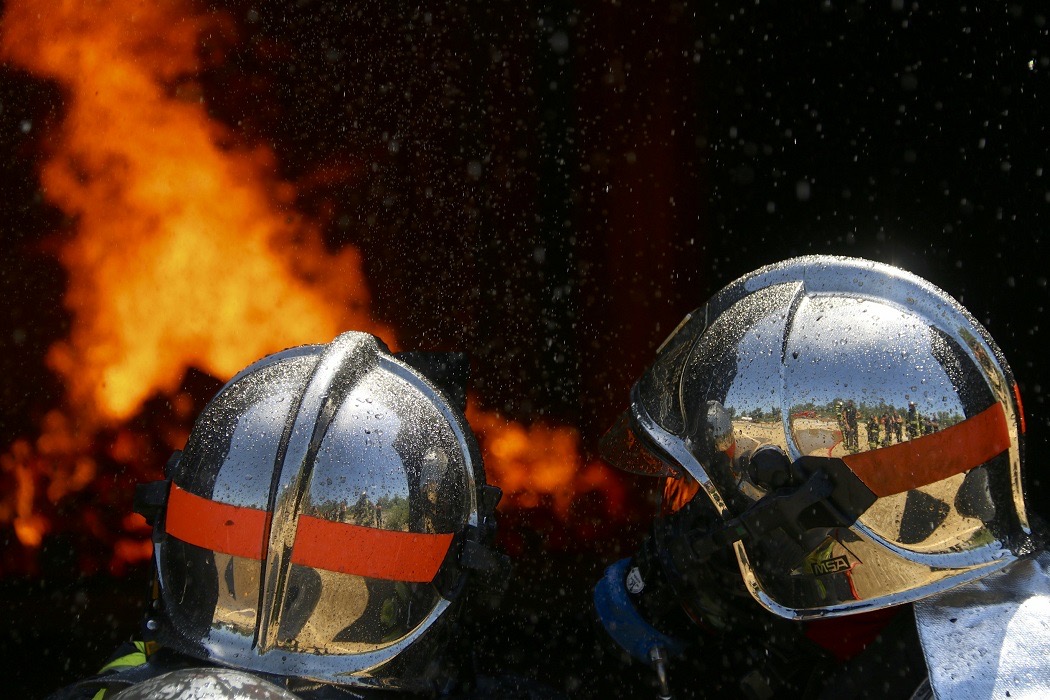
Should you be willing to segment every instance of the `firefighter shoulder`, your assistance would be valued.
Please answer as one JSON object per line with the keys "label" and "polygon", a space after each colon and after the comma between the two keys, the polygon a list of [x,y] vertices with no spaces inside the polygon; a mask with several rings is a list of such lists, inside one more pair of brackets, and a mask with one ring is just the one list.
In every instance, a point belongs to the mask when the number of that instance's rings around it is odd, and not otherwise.
{"label": "firefighter shoulder", "polygon": [[184,449],[169,460],[164,480],[138,487],[135,507],[153,526],[155,581],[144,624],[145,643],[94,677],[62,691],[54,697],[144,697],[181,688],[197,688],[201,698],[224,698],[231,687],[253,689],[235,697],[347,698],[398,695],[436,697],[469,691],[472,680],[464,669],[462,635],[457,635],[464,609],[497,591],[509,564],[492,546],[499,490],[487,484],[477,443],[464,417],[466,356],[448,353],[391,353],[376,336],[349,331],[327,344],[295,348],[261,359],[232,378],[200,413]]}
{"label": "firefighter shoulder", "polygon": [[662,513],[637,554],[611,566],[594,591],[596,611],[610,637],[631,657],[653,667],[660,696],[692,697],[719,689],[746,697],[1050,697],[1050,563],[1026,510],[1022,484],[1024,421],[1017,384],[1000,350],[982,326],[956,301],[926,281],[888,265],[848,258],[810,256],[764,267],[732,283],[682,322],[632,388],[630,406],[603,439],[603,454],[616,467],[665,479]]}

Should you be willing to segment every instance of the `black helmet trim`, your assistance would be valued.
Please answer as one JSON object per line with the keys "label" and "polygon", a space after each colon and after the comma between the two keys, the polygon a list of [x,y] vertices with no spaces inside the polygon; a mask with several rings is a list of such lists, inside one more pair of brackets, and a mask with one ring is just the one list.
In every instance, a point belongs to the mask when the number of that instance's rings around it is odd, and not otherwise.
{"label": "black helmet trim", "polygon": [[[428,583],[434,580],[451,545],[453,534],[428,534],[376,529],[348,523],[340,523],[304,515],[299,518],[299,526],[291,555],[292,564],[342,573],[395,581]],[[261,561],[264,553],[264,534],[269,517],[265,511],[221,503],[200,497],[173,485],[169,497],[165,530],[168,535],[204,549]]]}

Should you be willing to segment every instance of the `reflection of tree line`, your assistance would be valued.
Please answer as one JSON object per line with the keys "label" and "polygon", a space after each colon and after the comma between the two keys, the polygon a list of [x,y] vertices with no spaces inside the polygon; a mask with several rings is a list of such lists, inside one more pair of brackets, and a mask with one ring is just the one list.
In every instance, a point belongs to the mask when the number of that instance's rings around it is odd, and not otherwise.
{"label": "reflection of tree line", "polygon": [[355,503],[349,505],[335,501],[326,501],[318,505],[316,509],[318,516],[326,519],[388,530],[408,531],[409,510],[408,499],[402,496],[383,496],[376,500],[370,499],[366,493],[362,493]]}
{"label": "reflection of tree line", "polygon": [[[842,431],[844,448],[851,451],[859,451],[862,429],[867,449],[875,449],[934,433],[961,422],[965,417],[957,412],[939,411],[930,413],[922,412],[913,401],[905,407],[897,407],[882,401],[877,404],[862,403],[858,406],[851,400],[837,399],[822,405],[808,402],[791,406],[790,416],[795,419],[806,418],[837,423]],[[781,413],[779,408],[773,407],[768,411],[758,408],[737,415],[736,410],[731,407],[727,409],[733,419],[745,418],[755,422],[780,423]]]}

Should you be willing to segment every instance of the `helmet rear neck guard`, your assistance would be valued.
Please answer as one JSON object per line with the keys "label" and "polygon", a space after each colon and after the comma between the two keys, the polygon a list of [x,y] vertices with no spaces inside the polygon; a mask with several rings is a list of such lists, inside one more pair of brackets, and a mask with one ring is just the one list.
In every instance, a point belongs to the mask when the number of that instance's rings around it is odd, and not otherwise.
{"label": "helmet rear neck guard", "polygon": [[139,510],[153,516],[157,597],[146,625],[162,643],[186,654],[238,668],[340,684],[426,690],[443,681],[437,660],[473,570],[500,569],[506,560],[490,550],[498,490],[486,485],[478,446],[459,407],[422,372],[395,356],[372,335],[350,332],[325,346],[308,346],[277,353],[250,366],[229,381],[200,415],[184,451],[169,462],[168,481],[142,489]]}
{"label": "helmet rear neck guard", "polygon": [[[679,551],[675,567],[701,566],[705,550],[732,542],[747,589],[767,609],[788,618],[840,615],[912,601],[1002,568],[1030,547],[1021,476],[1023,426],[1015,382],[996,344],[964,308],[933,285],[891,266],[851,259],[812,255],[764,268],[735,281],[683,321],[632,390],[632,406],[603,441],[606,457],[621,468],[697,483],[712,507],[671,515],[698,521],[664,530],[690,542],[665,542],[666,549]],[[814,490],[812,467],[828,476],[832,492],[843,488],[872,496],[852,501],[848,508]],[[798,517],[772,505],[775,498],[785,502],[815,501],[803,509],[838,513],[839,518]],[[774,479],[752,457],[772,449],[782,454],[782,475]]]}

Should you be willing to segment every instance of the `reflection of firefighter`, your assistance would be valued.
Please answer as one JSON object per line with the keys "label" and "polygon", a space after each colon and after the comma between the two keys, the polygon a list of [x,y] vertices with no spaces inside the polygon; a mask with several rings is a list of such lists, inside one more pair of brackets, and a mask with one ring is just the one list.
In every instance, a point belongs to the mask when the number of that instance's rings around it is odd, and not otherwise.
{"label": "reflection of firefighter", "polygon": [[909,406],[907,416],[907,433],[910,441],[916,438],[920,435],[920,420],[915,402],[909,402]]}
{"label": "reflection of firefighter", "polygon": [[882,438],[881,443],[883,446],[887,446],[891,444],[893,431],[890,417],[888,413],[884,413],[880,420],[880,425],[882,429]]}
{"label": "reflection of firefighter", "polygon": [[902,432],[903,434],[903,420],[899,412],[895,410],[892,419],[893,430],[896,441],[899,443],[903,441]]}
{"label": "reflection of firefighter", "polygon": [[866,425],[866,433],[867,444],[869,449],[876,449],[879,445],[879,420],[874,414],[870,415]]}
{"label": "reflection of firefighter", "polygon": [[366,492],[363,492],[351,508],[350,511],[353,523],[360,525],[367,526],[371,525],[373,520],[373,506]]}
{"label": "reflection of firefighter", "polygon": [[858,419],[857,410],[853,399],[847,401],[843,410],[843,419],[845,424],[844,437],[846,450],[859,451],[859,442]]}

